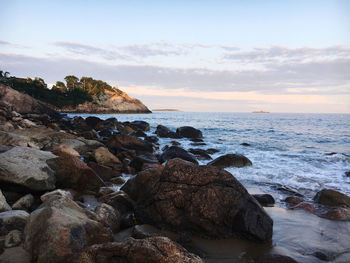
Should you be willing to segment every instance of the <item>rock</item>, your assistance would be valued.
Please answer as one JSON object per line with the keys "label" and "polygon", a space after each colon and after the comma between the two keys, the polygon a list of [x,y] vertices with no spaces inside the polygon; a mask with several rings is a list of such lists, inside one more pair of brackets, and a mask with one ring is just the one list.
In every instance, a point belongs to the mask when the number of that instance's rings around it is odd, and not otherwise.
{"label": "rock", "polygon": [[23,119],[21,122],[21,125],[26,128],[29,128],[37,126],[37,124],[27,119]]}
{"label": "rock", "polygon": [[300,197],[294,196],[290,196],[288,197],[284,200],[284,201],[292,205],[296,205],[304,201],[304,199]]}
{"label": "rock", "polygon": [[134,150],[125,150],[127,151],[123,151],[117,154],[117,156],[120,160],[124,161],[126,159],[130,161],[136,157],[136,151]]}
{"label": "rock", "polygon": [[11,208],[7,202],[7,201],[1,190],[0,191],[0,212],[3,212],[11,210]]}
{"label": "rock", "polygon": [[73,119],[72,123],[73,125],[73,129],[77,131],[87,131],[91,130],[91,127],[89,127],[85,120],[85,119],[80,116],[74,116]]}
{"label": "rock", "polygon": [[107,146],[110,148],[114,149],[123,148],[134,150],[142,152],[153,152],[153,147],[151,143],[145,141],[133,136],[128,135],[116,134],[109,137],[107,142]]}
{"label": "rock", "polygon": [[164,168],[164,165],[155,163],[144,163],[141,169],[142,171],[148,169],[160,168]]}
{"label": "rock", "polygon": [[320,191],[319,191],[314,198],[315,202],[325,205],[332,206],[340,206],[349,207],[350,209],[350,197],[344,194],[334,190],[330,189],[324,189]]}
{"label": "rock", "polygon": [[135,225],[132,230],[132,234],[131,236],[136,239],[142,239],[151,237],[155,236],[159,236],[157,234],[150,232],[146,230],[141,226],[143,225]]}
{"label": "rock", "polygon": [[347,177],[350,177],[350,171],[346,171],[345,174]]}
{"label": "rock", "polygon": [[91,161],[91,162],[88,163],[88,166],[104,181],[109,181],[115,174],[119,174],[120,172],[120,170],[117,171],[112,169],[112,168],[107,166],[101,165]]}
{"label": "rock", "polygon": [[88,263],[108,263],[115,259],[113,262],[144,263],[203,263],[203,261],[197,256],[188,252],[182,247],[176,243],[165,237],[150,237],[143,239],[137,239],[129,238],[123,242],[115,242],[92,246],[87,249],[75,263],[81,262]]}
{"label": "rock", "polygon": [[144,131],[138,130],[134,132],[133,131],[130,135],[132,136],[141,137],[147,137],[147,135],[143,132]]}
{"label": "rock", "polygon": [[98,164],[110,167],[117,171],[120,171],[122,168],[122,162],[115,156],[106,148],[102,147],[100,147],[94,151],[94,155],[95,159]]}
{"label": "rock", "polygon": [[159,137],[164,138],[180,138],[180,136],[174,132],[172,131],[168,128],[162,125],[158,125],[155,132]]}
{"label": "rock", "polygon": [[221,156],[208,163],[207,165],[215,166],[219,168],[234,167],[238,167],[251,166],[252,164],[252,162],[246,157],[242,155],[236,154],[228,154]]}
{"label": "rock", "polygon": [[96,126],[101,122],[103,121],[99,118],[94,116],[90,116],[86,118],[85,121],[88,126],[92,129],[96,129]]}
{"label": "rock", "polygon": [[240,144],[240,145],[248,147],[246,146],[252,146],[248,143],[244,143],[246,142]]}
{"label": "rock", "polygon": [[172,146],[168,148],[161,154],[161,161],[164,162],[165,162],[171,159],[178,158],[198,164],[198,162],[195,157],[191,154],[190,155],[187,151],[180,147],[174,146]]}
{"label": "rock", "polygon": [[110,130],[108,129],[104,129],[98,132],[99,136],[104,137],[108,137],[112,135],[114,133]]}
{"label": "rock", "polygon": [[138,223],[135,216],[133,212],[128,212],[122,216],[121,225],[121,229],[128,229],[138,224]]}
{"label": "rock", "polygon": [[72,156],[74,156],[80,158],[80,154],[73,148],[71,146],[65,145],[60,145],[53,147],[52,153],[56,154],[57,155],[62,152],[66,153]]}
{"label": "rock", "polygon": [[210,155],[204,150],[202,149],[197,149],[191,148],[190,147],[189,152],[193,154],[199,159],[204,160],[208,160],[212,159]]}
{"label": "rock", "polygon": [[273,197],[269,194],[253,194],[255,195],[251,195],[263,206],[273,206],[275,203],[275,201]]}
{"label": "rock", "polygon": [[23,247],[17,246],[19,247],[8,248],[10,249],[5,249],[4,253],[0,255],[0,262],[3,263],[31,263],[31,257],[29,253],[22,248]]}
{"label": "rock", "polygon": [[205,150],[208,154],[213,154],[219,152],[219,150],[213,148],[210,148]]}
{"label": "rock", "polygon": [[50,152],[42,151],[36,149],[25,147],[15,147],[5,152],[0,154],[0,181],[15,184],[36,191],[41,191],[50,190],[55,188],[55,178],[54,171],[48,166],[47,161],[57,157]]}
{"label": "rock", "polygon": [[103,180],[89,167],[82,161],[77,157],[71,155],[64,152],[59,152],[59,160],[51,164],[51,168],[56,165],[54,168],[56,172],[57,186],[63,188],[71,188],[82,192],[87,191],[98,192],[99,188],[104,185]]}
{"label": "rock", "polygon": [[121,185],[125,183],[125,180],[121,177],[115,177],[110,180],[110,181],[115,184],[117,185]]}
{"label": "rock", "polygon": [[193,142],[197,143],[204,142],[203,139],[199,138],[191,138],[190,141]]}
{"label": "rock", "polygon": [[99,223],[100,222],[107,227],[109,227],[112,231],[114,233],[119,231],[121,222],[121,216],[117,210],[116,210],[111,206],[104,203],[103,203],[96,207],[95,212],[98,218]]}
{"label": "rock", "polygon": [[181,143],[176,141],[171,141],[171,143],[173,146],[177,146],[181,145]]}
{"label": "rock", "polygon": [[294,206],[289,209],[293,209],[296,210],[294,209],[304,210],[308,212],[313,213],[315,212],[315,208],[314,205],[308,202],[301,202]]}
{"label": "rock", "polygon": [[5,240],[5,247],[8,248],[15,247],[21,244],[22,242],[22,233],[18,230],[12,230],[6,235]]}
{"label": "rock", "polygon": [[95,130],[91,130],[89,131],[84,131],[77,134],[80,137],[82,137],[89,140],[97,139],[98,137],[98,135],[96,131]]}
{"label": "rock", "polygon": [[147,136],[143,139],[146,141],[152,143],[156,143],[160,140],[155,136]]}
{"label": "rock", "polygon": [[71,262],[81,254],[89,245],[109,242],[111,239],[111,234],[106,227],[99,223],[96,215],[78,206],[75,202],[68,198],[56,197],[47,201],[30,215],[24,232],[25,236],[24,248],[32,255],[32,261],[37,263],[56,262]]}
{"label": "rock", "polygon": [[34,201],[34,196],[32,194],[28,194],[22,197],[13,204],[12,207],[13,210],[24,210],[28,211],[31,206],[33,205]]}
{"label": "rock", "polygon": [[136,156],[130,163],[129,165],[134,168],[137,170],[135,171],[141,171],[144,164],[148,163],[149,164],[159,164],[159,162],[156,156],[151,153],[146,153],[148,152],[141,154]]}
{"label": "rock", "polygon": [[203,136],[201,131],[192,127],[188,126],[185,126],[177,128],[176,133],[179,137],[192,138],[202,138]]}
{"label": "rock", "polygon": [[206,143],[202,142],[194,142],[189,144],[192,146],[201,146],[208,145]]}
{"label": "rock", "polygon": [[254,259],[254,263],[299,263],[296,261],[292,258],[287,256],[276,254],[265,254],[265,255],[258,257]]}
{"label": "rock", "polygon": [[106,202],[109,206],[110,205],[121,214],[125,214],[134,210],[135,206],[135,203],[126,193],[122,191],[119,191],[110,196]]}
{"label": "rock", "polygon": [[348,208],[334,208],[320,215],[321,217],[326,218],[332,220],[346,221],[350,221],[350,209]]}
{"label": "rock", "polygon": [[328,257],[325,253],[318,251],[317,251],[312,254],[312,255],[319,259],[323,261],[330,261],[329,255]]}
{"label": "rock", "polygon": [[149,123],[148,123],[144,121],[134,121],[126,124],[130,126],[136,131],[139,131],[137,130],[144,131],[148,131],[150,130],[150,126]]}
{"label": "rock", "polygon": [[303,197],[303,195],[298,192],[299,191],[291,187],[283,185],[278,184],[274,186],[276,189],[277,190],[287,194],[292,194],[294,196]]}
{"label": "rock", "polygon": [[20,114],[31,113],[36,113],[40,114],[42,113],[57,117],[60,115],[57,112],[48,107],[41,102],[26,94],[17,91],[7,86],[0,84],[0,101],[7,103],[10,108]]}
{"label": "rock", "polygon": [[259,204],[235,178],[227,171],[211,166],[199,166],[180,159],[174,159],[168,161],[164,169],[149,169],[141,172],[135,177],[129,180],[122,188],[136,203],[135,211],[137,220],[144,223],[148,223],[158,226],[163,226],[176,231],[185,231],[207,237],[221,238],[239,236],[261,241],[267,241],[271,239],[273,221]]}
{"label": "rock", "polygon": [[40,197],[41,201],[44,202],[45,202],[54,196],[58,197],[62,197],[67,198],[73,200],[73,197],[70,191],[68,191],[60,189],[56,189],[56,190],[49,192],[46,193],[41,196]]}
{"label": "rock", "polygon": [[0,235],[6,235],[12,230],[16,230],[23,231],[26,224],[27,219],[29,215],[26,211],[18,210],[12,210],[14,211],[9,211],[0,213]]}
{"label": "rock", "polygon": [[98,131],[109,130],[111,131],[116,130],[119,124],[118,120],[116,118],[112,117],[105,120],[103,120],[96,124],[95,129],[96,130]]}

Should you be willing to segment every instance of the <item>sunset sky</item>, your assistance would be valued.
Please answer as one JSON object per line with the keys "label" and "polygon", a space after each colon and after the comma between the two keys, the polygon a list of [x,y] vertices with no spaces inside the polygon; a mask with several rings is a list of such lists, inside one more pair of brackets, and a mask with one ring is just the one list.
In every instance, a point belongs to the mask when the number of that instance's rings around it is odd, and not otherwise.
{"label": "sunset sky", "polygon": [[1,11],[0,20],[0,70],[8,71],[13,75],[23,77],[42,77],[47,83],[52,84],[68,75],[87,76],[103,80],[122,89],[132,96],[140,99],[150,108],[175,108],[187,111],[205,111],[248,112],[261,109],[273,112],[299,112],[350,113],[350,1],[325,0],[261,1],[198,1],[185,0],[169,1],[97,1],[84,0],[68,1],[0,0]]}

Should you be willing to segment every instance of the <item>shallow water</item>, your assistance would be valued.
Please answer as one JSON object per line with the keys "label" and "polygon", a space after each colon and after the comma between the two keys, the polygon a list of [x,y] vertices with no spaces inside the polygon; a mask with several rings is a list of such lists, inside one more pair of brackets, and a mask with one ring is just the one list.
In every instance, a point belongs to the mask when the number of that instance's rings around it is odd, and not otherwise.
{"label": "shallow water", "polygon": [[[215,158],[226,153],[238,153],[247,156],[252,162],[254,166],[239,168],[227,168],[251,193],[268,193],[273,195],[276,200],[276,206],[272,208],[265,208],[274,221],[274,229],[272,245],[260,245],[248,241],[236,240],[206,240],[194,238],[195,244],[207,254],[206,262],[249,262],[254,256],[268,252],[278,253],[290,256],[301,262],[325,262],[316,258],[313,253],[322,252],[333,262],[350,262],[350,222],[331,221],[303,211],[286,210],[282,201],[289,194],[278,190],[278,186],[284,186],[294,189],[304,195],[305,199],[311,200],[317,191],[323,188],[336,189],[350,196],[350,177],[345,177],[345,172],[350,170],[350,115],[332,114],[271,114],[233,113],[196,113],[174,112],[158,112],[151,114],[138,115],[130,114],[94,115],[104,119],[115,117],[120,121],[144,120],[150,123],[151,131],[147,133],[152,136],[158,124],[164,125],[174,130],[178,127],[189,125],[202,130],[206,146],[192,146],[188,139],[177,140],[183,148],[215,148],[221,151],[211,156]],[[159,142],[160,148],[169,143],[174,139],[161,138]],[[251,144],[247,147],[241,146],[243,142]],[[204,164],[208,161],[199,161]],[[90,115],[80,114],[85,117]]]}

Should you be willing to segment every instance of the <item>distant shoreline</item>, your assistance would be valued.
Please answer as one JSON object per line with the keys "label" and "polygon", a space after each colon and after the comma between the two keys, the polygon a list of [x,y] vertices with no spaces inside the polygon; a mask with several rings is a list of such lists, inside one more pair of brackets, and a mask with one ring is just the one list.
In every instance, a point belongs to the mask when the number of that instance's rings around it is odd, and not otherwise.
{"label": "distant shoreline", "polygon": [[180,110],[176,109],[152,109],[152,111],[159,111],[174,112],[180,112]]}

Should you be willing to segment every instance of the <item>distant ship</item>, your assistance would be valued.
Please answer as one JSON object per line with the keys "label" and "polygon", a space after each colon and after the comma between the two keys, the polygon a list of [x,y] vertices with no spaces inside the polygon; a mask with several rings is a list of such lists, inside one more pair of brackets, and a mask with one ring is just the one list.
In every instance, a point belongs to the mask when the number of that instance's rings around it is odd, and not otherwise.
{"label": "distant ship", "polygon": [[271,113],[267,111],[259,110],[261,111],[254,111],[251,113]]}

